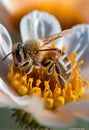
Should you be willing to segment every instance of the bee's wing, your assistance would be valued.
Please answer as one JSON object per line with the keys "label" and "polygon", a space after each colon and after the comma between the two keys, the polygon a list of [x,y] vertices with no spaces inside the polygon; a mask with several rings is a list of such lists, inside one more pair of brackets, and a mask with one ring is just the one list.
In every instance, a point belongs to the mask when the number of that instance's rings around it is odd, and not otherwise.
{"label": "bee's wing", "polygon": [[72,31],[72,29],[67,29],[59,33],[52,35],[47,38],[43,39],[41,39],[42,44],[43,43],[41,47],[42,47],[57,39],[60,38],[64,37],[71,33]]}

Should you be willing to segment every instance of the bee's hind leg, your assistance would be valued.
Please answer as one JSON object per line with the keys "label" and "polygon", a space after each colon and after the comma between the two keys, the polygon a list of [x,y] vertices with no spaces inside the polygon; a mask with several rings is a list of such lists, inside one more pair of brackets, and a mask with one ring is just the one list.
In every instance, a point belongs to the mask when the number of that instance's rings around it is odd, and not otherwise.
{"label": "bee's hind leg", "polygon": [[55,70],[57,74],[58,79],[60,83],[62,89],[65,87],[66,83],[64,77],[62,75],[60,67],[59,68],[58,64],[55,64]]}
{"label": "bee's hind leg", "polygon": [[66,86],[66,82],[64,78],[60,73],[58,76],[59,83],[60,81],[61,89],[62,89]]}

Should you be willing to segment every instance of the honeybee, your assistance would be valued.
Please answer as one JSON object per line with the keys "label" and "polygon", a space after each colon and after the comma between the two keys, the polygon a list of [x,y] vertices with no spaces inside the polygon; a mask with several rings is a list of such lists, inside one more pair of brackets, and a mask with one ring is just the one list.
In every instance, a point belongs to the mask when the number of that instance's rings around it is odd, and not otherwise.
{"label": "honeybee", "polygon": [[71,67],[71,63],[69,59],[65,53],[66,52],[64,52],[58,48],[51,48],[48,44],[59,38],[64,37],[70,33],[71,33],[72,30],[71,29],[67,29],[57,34],[55,34],[44,39],[38,40],[38,41],[34,39],[28,41],[24,44],[19,43],[15,44],[14,45],[11,53],[10,53],[5,57],[3,59],[4,61],[6,57],[11,54],[13,55],[13,59],[14,65],[15,67],[21,69],[19,70],[23,70],[24,68],[24,73],[28,74],[32,72],[33,68],[39,67],[37,68],[43,67],[47,68],[47,75],[46,80],[49,80],[53,72],[54,71],[55,71],[58,79],[63,89],[64,87],[68,81],[70,77],[72,69]]}

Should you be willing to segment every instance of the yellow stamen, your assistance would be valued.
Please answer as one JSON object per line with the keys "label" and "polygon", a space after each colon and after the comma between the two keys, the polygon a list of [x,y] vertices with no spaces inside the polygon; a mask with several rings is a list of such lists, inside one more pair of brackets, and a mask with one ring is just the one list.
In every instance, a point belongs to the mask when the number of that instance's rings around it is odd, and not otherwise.
{"label": "yellow stamen", "polygon": [[53,108],[54,100],[51,98],[45,98],[45,107],[49,109]]}
{"label": "yellow stamen", "polygon": [[23,96],[27,94],[28,90],[26,86],[22,85],[21,84],[18,88],[18,90],[17,90],[20,95]]}
{"label": "yellow stamen", "polygon": [[64,51],[66,51],[66,46],[63,46],[62,49]]}
{"label": "yellow stamen", "polygon": [[21,74],[17,72],[16,74],[15,72],[14,79],[16,80],[20,80],[21,76]]}
{"label": "yellow stamen", "polygon": [[20,82],[22,85],[27,85],[27,75],[25,75],[21,77]]}
{"label": "yellow stamen", "polygon": [[48,97],[52,98],[52,91],[50,89],[49,82],[48,81],[44,81],[44,84],[45,88],[43,93],[43,97],[47,98]]}
{"label": "yellow stamen", "polygon": [[73,95],[68,96],[66,99],[66,103],[71,102],[77,101],[76,100],[76,96],[72,94]]}
{"label": "yellow stamen", "polygon": [[29,78],[27,85],[27,86],[31,92],[32,88],[33,78]]}
{"label": "yellow stamen", "polygon": [[30,94],[31,96],[36,95],[41,96],[41,89],[38,87],[33,87]]}
{"label": "yellow stamen", "polygon": [[[45,103],[45,107],[49,109],[54,109],[61,106],[67,104],[65,103],[73,102],[77,101],[80,97],[84,95],[85,91],[84,85],[85,86],[89,86],[89,82],[88,81],[84,81],[80,75],[79,74],[80,70],[79,68],[82,63],[83,65],[83,61],[81,61],[76,65],[75,66],[76,61],[75,58],[77,55],[78,54],[74,53],[75,52],[71,53],[69,57],[72,65],[72,72],[71,77],[69,81],[66,86],[62,89],[62,88],[59,83],[56,79],[55,76],[50,79],[52,80],[48,81],[45,81],[45,76],[46,72],[42,68],[40,69],[34,69],[32,73],[27,75],[22,72],[24,71],[20,71],[13,66],[12,61],[9,67],[9,69],[8,76],[7,76],[9,81],[12,86],[18,93],[18,94],[22,96],[27,95],[31,96],[33,95],[37,95],[44,99]],[[65,50],[65,48],[62,49]],[[54,44],[53,45],[54,47]]]}
{"label": "yellow stamen", "polygon": [[20,89],[20,85],[21,85],[19,81],[17,80],[11,80],[11,84],[16,91],[18,90],[19,87]]}
{"label": "yellow stamen", "polygon": [[59,96],[60,96],[61,92],[61,88],[58,87],[58,85],[57,83],[53,92],[53,97],[55,98]]}
{"label": "yellow stamen", "polygon": [[55,98],[54,101],[54,106],[55,108],[61,106],[65,104],[65,100],[63,96],[59,96]]}

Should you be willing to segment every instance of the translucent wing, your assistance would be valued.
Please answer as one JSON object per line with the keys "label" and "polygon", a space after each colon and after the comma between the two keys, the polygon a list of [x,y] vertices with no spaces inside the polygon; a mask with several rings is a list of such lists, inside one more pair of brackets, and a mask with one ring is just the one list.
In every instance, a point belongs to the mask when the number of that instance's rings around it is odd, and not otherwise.
{"label": "translucent wing", "polygon": [[47,38],[41,40],[43,44],[41,47],[42,47],[57,39],[60,38],[64,37],[71,33],[73,30],[72,29],[68,29],[66,30],[65,30],[59,33],[52,35]]}

